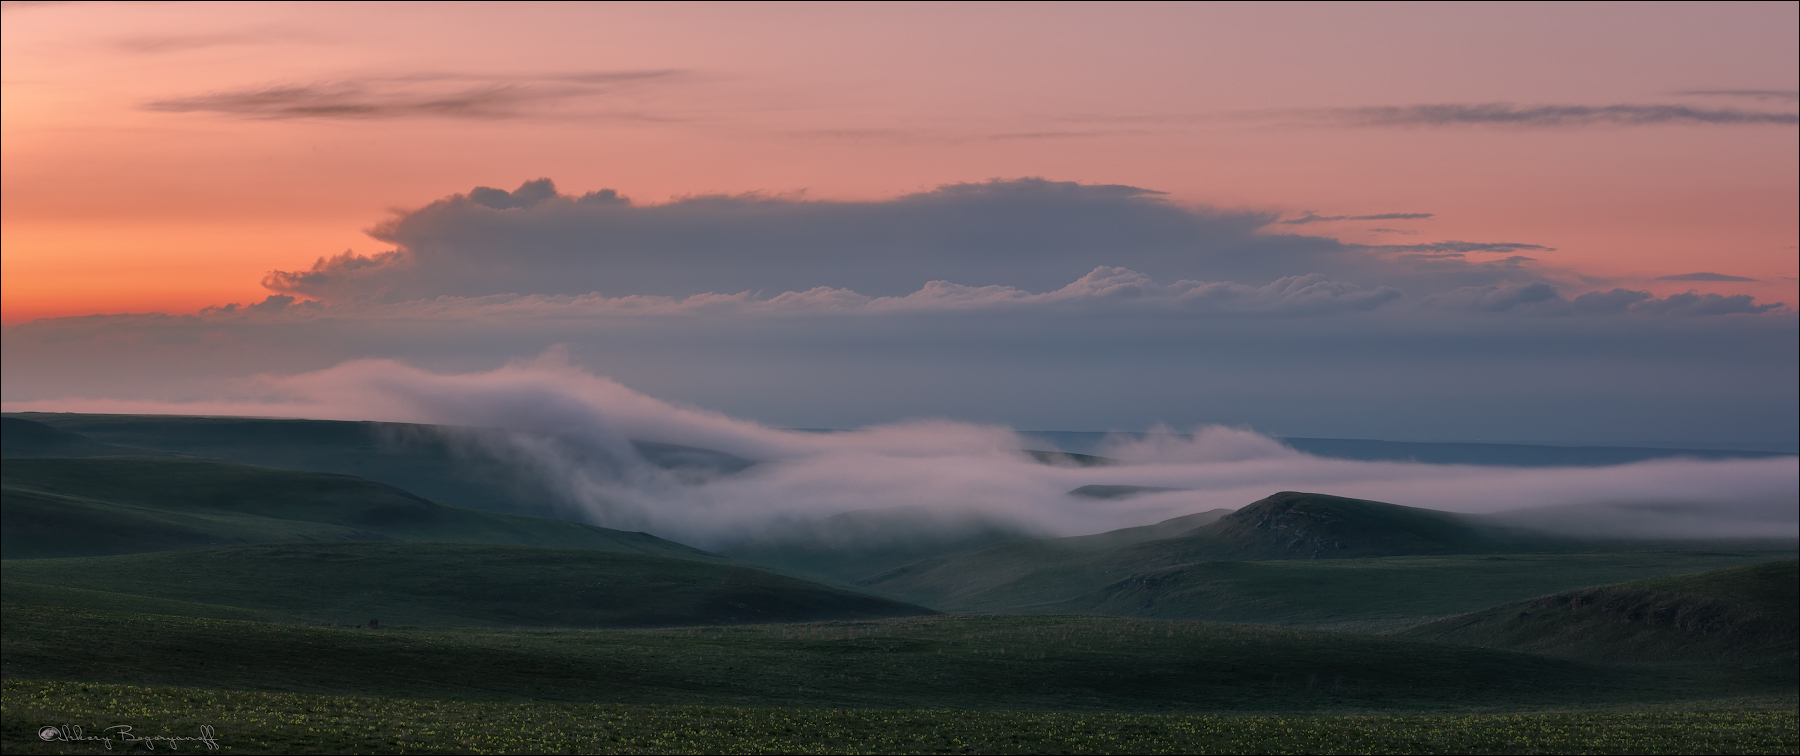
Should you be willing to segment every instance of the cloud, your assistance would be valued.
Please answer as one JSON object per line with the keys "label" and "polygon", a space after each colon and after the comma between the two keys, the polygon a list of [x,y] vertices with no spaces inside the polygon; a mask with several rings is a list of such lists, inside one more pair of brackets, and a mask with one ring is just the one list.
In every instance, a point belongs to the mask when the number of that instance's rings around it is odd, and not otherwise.
{"label": "cloud", "polygon": [[1434,217],[1434,213],[1394,213],[1353,216],[1319,216],[1309,212],[1299,218],[1279,221],[1283,225],[1296,225],[1323,222],[1350,220],[1404,220],[1427,219]]}
{"label": "cloud", "polygon": [[1398,126],[1501,126],[1521,128],[1569,128],[1595,126],[1699,125],[1758,125],[1793,126],[1800,122],[1800,114],[1736,109],[1709,109],[1678,105],[1653,104],[1581,105],[1539,105],[1523,106],[1505,103],[1463,104],[1452,103],[1404,106],[1377,106],[1304,111],[1313,118],[1343,125],[1371,127]]}
{"label": "cloud", "polygon": [[1790,90],[1736,89],[1714,89],[1710,90],[1694,90],[1678,91],[1673,94],[1691,96],[1713,96],[1738,97],[1762,100],[1788,101],[1789,102],[1800,101],[1800,91]]}
{"label": "cloud", "polygon": [[1655,300],[1649,300],[1633,306],[1634,310],[1663,314],[1696,315],[1754,315],[1785,309],[1785,303],[1774,303],[1758,304],[1750,295],[1739,295],[1725,296],[1711,293],[1701,294],[1692,291]]}
{"label": "cloud", "polygon": [[317,36],[289,29],[271,28],[204,34],[178,34],[135,36],[120,39],[115,42],[116,46],[128,52],[144,54],[162,54],[214,47],[238,45],[263,45],[282,42],[309,42],[318,40]]}
{"label": "cloud", "polygon": [[[1201,426],[1190,438],[1165,433],[1113,441],[1105,451],[1127,464],[1089,469],[1045,466],[1019,452],[1026,442],[1005,426],[933,421],[877,425],[834,434],[788,431],[694,407],[672,404],[564,364],[554,355],[476,373],[432,372],[391,361],[365,359],[299,375],[260,378],[257,399],[187,405],[138,405],[129,409],[144,411],[420,422],[496,430],[464,433],[504,459],[529,465],[558,492],[565,513],[600,525],[640,530],[710,546],[757,534],[771,527],[857,510],[903,508],[941,514],[945,520],[982,519],[1012,523],[1028,531],[1068,536],[1142,524],[1213,508],[1236,508],[1280,490],[1316,491],[1468,513],[1602,503],[1693,505],[1732,500],[1739,508],[1718,511],[1706,535],[1792,536],[1798,475],[1795,458],[1716,461],[1670,460],[1600,468],[1504,468],[1338,460],[1311,457],[1246,429]],[[722,450],[760,463],[741,473],[692,481],[679,479],[646,464],[627,442],[635,438]],[[1064,493],[1089,484],[1142,485],[1182,490],[1140,496],[1098,507]],[[117,404],[66,402],[56,405],[69,410],[120,410]]]}
{"label": "cloud", "polygon": [[1487,312],[1506,312],[1520,306],[1560,301],[1560,294],[1548,284],[1538,282],[1525,284],[1464,287],[1434,295],[1426,300],[1427,305],[1441,308]]}
{"label": "cloud", "polygon": [[1652,279],[1662,281],[1711,282],[1753,282],[1759,279],[1707,272],[1697,272],[1685,274],[1665,276]]}
{"label": "cloud", "polygon": [[1429,308],[1490,312],[1525,311],[1545,315],[1590,315],[1631,313],[1666,316],[1758,315],[1786,310],[1785,303],[1758,303],[1749,295],[1727,296],[1689,292],[1656,299],[1650,292],[1616,288],[1609,291],[1588,292],[1567,300],[1554,287],[1541,283],[1461,288],[1428,297],[1423,304]]}
{"label": "cloud", "polygon": [[542,114],[545,108],[555,104],[612,95],[630,87],[679,77],[683,72],[675,70],[647,70],[639,71],[603,71],[515,77],[426,74],[399,77],[367,78],[316,84],[290,84],[156,100],[142,106],[151,111],[180,113],[207,112],[262,119],[383,119],[410,118],[512,119]]}
{"label": "cloud", "polygon": [[1368,245],[1367,248],[1387,252],[1411,254],[1445,254],[1458,256],[1468,253],[1507,253],[1523,251],[1556,251],[1553,247],[1524,243],[1491,243],[1454,241],[1404,245]]}
{"label": "cloud", "polygon": [[[1274,233],[1274,214],[1179,206],[1152,190],[1129,186],[1080,184],[1032,178],[953,185],[877,202],[818,201],[755,194],[686,197],[661,205],[640,206],[610,190],[575,195],[559,193],[549,179],[530,180],[511,192],[483,186],[399,215],[370,232],[395,247],[387,253],[320,258],[310,269],[271,272],[264,284],[277,293],[335,301],[372,298],[387,301],[508,294],[688,296],[711,292],[847,289],[875,297],[907,295],[931,280],[1051,292],[1099,267],[1124,267],[1162,281],[1237,282],[1256,287],[1287,277],[1313,275],[1368,288],[1428,291],[1530,279],[1517,260],[1478,262],[1449,259],[1443,252],[1544,250],[1537,244],[1460,242],[1390,247],[1348,245],[1329,237]],[[1399,259],[1430,252],[1446,259]]]}

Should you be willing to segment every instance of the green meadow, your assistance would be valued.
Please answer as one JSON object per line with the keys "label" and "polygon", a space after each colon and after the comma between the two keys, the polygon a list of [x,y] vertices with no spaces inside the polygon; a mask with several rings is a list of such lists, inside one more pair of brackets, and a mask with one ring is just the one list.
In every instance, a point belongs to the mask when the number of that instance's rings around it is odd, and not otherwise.
{"label": "green meadow", "polygon": [[[239,458],[328,457],[334,434],[373,445],[370,425],[185,420],[162,427],[149,418],[59,416],[58,428],[9,418],[3,483],[4,575],[0,587],[0,649],[6,753],[105,753],[97,734],[122,724],[143,736],[192,737],[208,726],[221,749],[236,752],[387,752],[1612,753],[1778,753],[1795,751],[1800,684],[1800,565],[1793,542],[1595,542],[1556,538],[1394,505],[1298,493],[1094,536],[1041,540],[997,530],[850,554],[821,529],[711,553],[648,535],[448,503],[350,474],[181,455],[205,443],[242,443]],[[670,464],[737,464],[701,449],[661,448]],[[198,742],[114,740],[110,749],[207,748]],[[867,514],[825,525],[879,530],[893,523]],[[92,439],[69,429],[85,424],[110,434]]]}

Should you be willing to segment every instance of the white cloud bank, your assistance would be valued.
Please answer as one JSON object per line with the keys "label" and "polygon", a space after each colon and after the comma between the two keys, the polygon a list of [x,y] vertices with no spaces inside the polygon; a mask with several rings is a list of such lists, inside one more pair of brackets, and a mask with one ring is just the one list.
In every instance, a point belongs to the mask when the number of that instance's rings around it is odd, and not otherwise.
{"label": "white cloud bank", "polygon": [[[8,403],[8,411],[33,410],[275,416],[412,422],[508,429],[494,440],[502,453],[527,461],[556,483],[571,514],[600,525],[645,530],[705,545],[751,536],[778,524],[857,510],[907,506],[961,519],[975,516],[1010,522],[1031,531],[1063,535],[1097,532],[1215,508],[1235,508],[1279,490],[1313,491],[1458,512],[1483,513],[1573,504],[1710,505],[1717,516],[1683,520],[1681,535],[1793,537],[1800,465],[1795,457],[1716,461],[1672,459],[1601,468],[1509,468],[1334,460],[1305,455],[1246,429],[1200,427],[1191,440],[1172,435],[1114,442],[1105,452],[1126,464],[1101,468],[1047,467],[1019,453],[1026,442],[1006,427],[926,420],[828,434],[781,430],[691,406],[672,405],[568,365],[553,355],[485,372],[440,375],[391,361],[359,360],[312,373],[259,379],[238,400],[195,403],[80,401]],[[712,448],[761,462],[748,470],[698,483],[679,480],[636,457],[628,438]],[[1185,489],[1103,502],[1068,495],[1070,489],[1091,484],[1139,485]],[[1634,535],[1671,535],[1639,522]],[[544,433],[565,439],[569,444],[544,443]]]}

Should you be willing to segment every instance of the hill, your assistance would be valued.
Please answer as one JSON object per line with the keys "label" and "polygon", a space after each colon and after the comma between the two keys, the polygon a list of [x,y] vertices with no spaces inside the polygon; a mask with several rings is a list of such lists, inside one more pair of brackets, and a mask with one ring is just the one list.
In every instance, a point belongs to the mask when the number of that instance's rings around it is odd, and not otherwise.
{"label": "hill", "polygon": [[[1034,539],[1010,541],[904,564],[854,582],[858,587],[948,611],[1077,613],[1390,629],[1426,618],[1464,612],[1553,591],[1632,578],[1738,565],[1793,554],[1793,542],[1579,541],[1496,526],[1482,518],[1325,495],[1284,492],[1232,512],[1217,510],[1179,530],[1169,524],[1072,539]],[[1345,568],[1278,567],[1273,563],[1344,564]],[[1511,574],[1512,583],[1488,580],[1489,575]]]}
{"label": "hill", "polygon": [[[9,413],[6,419],[27,421],[84,438],[87,442],[131,449],[110,454],[162,453],[210,458],[267,467],[351,475],[409,490],[427,499],[470,508],[553,517],[574,517],[559,505],[562,498],[529,459],[517,454],[508,431],[414,424],[257,418],[41,413]],[[712,450],[658,442],[634,441],[632,447],[643,460],[687,479],[741,472],[755,461]],[[579,458],[582,447],[553,437],[533,438],[536,443],[559,445],[565,453]],[[15,456],[8,436],[6,456]]]}
{"label": "hill", "polygon": [[[486,545],[419,543],[347,543],[240,546],[103,557],[7,561],[5,577],[9,585],[70,588],[253,611],[291,621],[365,623],[372,617],[392,626],[623,627],[863,619],[930,614],[923,608],[739,566],[628,553]],[[61,605],[64,601],[29,586],[24,595]]]}
{"label": "hill", "polygon": [[1488,647],[1523,650],[1563,657],[1633,662],[1691,660],[1730,661],[1768,659],[1792,671],[1800,645],[1800,561],[1792,559],[1702,573],[1647,579],[1563,592],[1431,622],[1401,631],[1401,636]]}
{"label": "hill", "polygon": [[[1364,439],[1274,437],[1279,442],[1300,452],[1327,458],[1368,461],[1407,461],[1423,463],[1521,467],[1605,466],[1676,457],[1698,459],[1756,458],[1795,455],[1794,443],[1750,444],[1729,448],[1694,449],[1690,448],[1583,446],[1452,442],[1404,442]],[[1100,453],[1107,447],[1107,440],[1119,437],[1142,439],[1152,434],[1142,433],[1057,431],[1022,431],[1022,435],[1044,441],[1044,445],[1075,452]],[[1192,439],[1190,434],[1173,434],[1179,438]]]}
{"label": "hill", "polygon": [[1793,550],[1709,549],[1568,554],[1456,555],[1369,558],[1353,560],[1285,560],[1205,562],[1138,573],[1067,601],[1021,609],[1032,613],[1077,614],[1256,623],[1363,631],[1385,631],[1572,588],[1753,563],[1791,555]]}
{"label": "hill", "polygon": [[157,454],[150,450],[95,441],[82,435],[18,417],[0,417],[0,457],[9,458],[32,457],[78,457]]}
{"label": "hill", "polygon": [[1217,522],[1179,538],[1141,545],[1121,558],[1147,567],[1210,560],[1326,559],[1439,554],[1510,552],[1569,549],[1574,542],[1492,526],[1473,516],[1322,494],[1287,491],[1276,493],[1220,518]]}
{"label": "hill", "polygon": [[91,457],[87,458],[11,458],[0,471],[0,553],[10,559],[120,554],[238,543],[393,540],[512,544],[627,552],[716,561],[715,555],[642,533],[614,530],[559,520],[476,510],[435,503],[399,488],[346,475],[306,472],[179,457]]}

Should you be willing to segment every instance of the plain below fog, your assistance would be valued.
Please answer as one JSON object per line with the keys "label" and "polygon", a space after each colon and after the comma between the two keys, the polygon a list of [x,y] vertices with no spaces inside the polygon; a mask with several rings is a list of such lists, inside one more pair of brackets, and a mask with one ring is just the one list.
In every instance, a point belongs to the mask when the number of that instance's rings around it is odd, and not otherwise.
{"label": "plain below fog", "polygon": [[[609,527],[643,530],[690,543],[716,546],[848,511],[906,508],[942,525],[1000,525],[1048,535],[1076,535],[1140,525],[1214,508],[1236,508],[1280,490],[1319,492],[1462,513],[1508,513],[1507,519],[1587,536],[1674,537],[1794,537],[1799,527],[1800,457],[1706,460],[1675,458],[1604,467],[1522,468],[1344,460],[1307,455],[1248,429],[1206,426],[1187,434],[1118,435],[1098,450],[1124,464],[1101,467],[1041,464],[1019,451],[1042,443],[1003,427],[926,419],[832,433],[780,430],[692,406],[676,406],[550,358],[484,372],[441,375],[390,361],[364,360],[290,377],[261,379],[240,399],[185,404],[101,400],[9,403],[8,410],[238,415],[411,422],[504,430],[469,436],[487,452],[522,464],[554,484],[570,517]],[[703,475],[665,471],[640,458],[629,440],[657,441],[722,451],[758,463],[740,472]],[[1098,484],[1180,489],[1106,501],[1071,495],[1071,489]]]}

